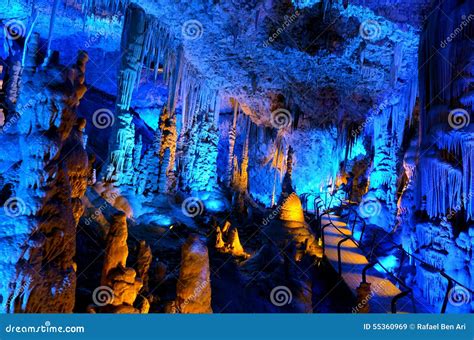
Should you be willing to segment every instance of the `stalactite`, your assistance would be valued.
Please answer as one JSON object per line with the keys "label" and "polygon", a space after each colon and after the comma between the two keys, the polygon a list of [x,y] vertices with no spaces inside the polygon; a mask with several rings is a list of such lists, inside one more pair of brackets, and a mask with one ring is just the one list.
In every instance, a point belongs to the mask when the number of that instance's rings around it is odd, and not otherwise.
{"label": "stalactite", "polygon": [[80,0],[80,3],[82,3],[82,9],[84,13],[90,14],[94,14],[100,10],[104,10],[108,12],[112,15],[124,10],[128,5],[132,1],[128,0]]}
{"label": "stalactite", "polygon": [[436,144],[440,150],[446,150],[461,158],[462,160],[462,190],[464,197],[462,197],[462,205],[466,211],[466,219],[474,219],[474,139],[473,134],[468,131],[453,130],[453,129],[448,130],[439,128],[432,133],[436,139]]}
{"label": "stalactite", "polygon": [[[460,18],[467,13],[473,13],[474,5],[471,1],[462,1],[455,7],[443,9],[439,7],[434,10],[421,39],[420,58],[427,61],[420,65],[420,79],[426,90],[420,92],[421,106],[421,115],[420,119],[422,132],[422,148],[429,149],[433,143],[437,144],[439,149],[451,152],[462,159],[462,191],[465,197],[462,198],[462,206],[466,209],[466,219],[474,219],[474,198],[472,194],[474,187],[474,165],[472,129],[464,128],[455,124],[466,122],[467,117],[458,116],[459,121],[450,116],[451,110],[464,108],[468,110],[471,105],[470,101],[463,101],[473,83],[471,71],[466,68],[466,60],[472,59],[472,50],[469,46],[469,38],[473,32],[472,24],[467,17],[460,27],[458,20],[449,20],[445,13],[445,9],[450,12],[450,17]],[[438,215],[447,215],[449,211],[439,211],[441,207],[453,208],[436,202],[427,202],[431,207],[431,214]],[[445,40],[452,32],[456,32],[456,38],[451,41]],[[425,174],[421,172],[420,181],[424,183],[428,181]],[[436,53],[432,47],[441,44],[442,48]],[[458,172],[456,170],[451,181],[457,181]],[[444,163],[440,158],[438,162],[440,167]],[[438,200],[447,201],[447,197],[443,200],[438,196]],[[445,195],[452,191],[444,190]],[[446,60],[451,60],[447,66]],[[453,107],[454,102],[458,104]]]}
{"label": "stalactite", "polygon": [[233,106],[234,104],[233,118],[233,122],[229,132],[229,151],[227,167],[227,177],[226,182],[227,186],[230,186],[232,179],[232,168],[234,155],[234,151],[236,136],[236,128],[239,106],[238,101],[234,99]]}
{"label": "stalactite", "polygon": [[421,161],[421,165],[424,170],[424,174],[421,185],[422,195],[426,196],[426,211],[430,217],[438,217],[445,216],[448,212],[450,208],[455,210],[460,207],[461,201],[462,174],[460,170],[454,168],[449,164],[432,157],[424,156]]}
{"label": "stalactite", "polygon": [[[36,54],[38,49],[39,39],[39,33],[32,34],[38,18],[38,12],[34,8],[31,16],[29,28],[25,38],[24,46],[22,54],[22,59],[21,64],[24,68],[26,65],[26,58],[28,54],[29,59],[29,63],[28,67],[36,67]],[[30,39],[33,34],[33,40],[30,45]]]}
{"label": "stalactite", "polygon": [[391,82],[392,86],[395,86],[398,80],[398,76],[403,58],[403,47],[404,47],[402,42],[400,42],[395,45],[394,52],[392,59],[391,70]]}
{"label": "stalactite", "polygon": [[46,49],[47,54],[44,61],[44,65],[47,65],[51,57],[51,52],[52,54],[51,47],[52,39],[54,30],[54,26],[57,15],[56,14],[60,1],[61,0],[54,0],[50,18],[49,30]]}

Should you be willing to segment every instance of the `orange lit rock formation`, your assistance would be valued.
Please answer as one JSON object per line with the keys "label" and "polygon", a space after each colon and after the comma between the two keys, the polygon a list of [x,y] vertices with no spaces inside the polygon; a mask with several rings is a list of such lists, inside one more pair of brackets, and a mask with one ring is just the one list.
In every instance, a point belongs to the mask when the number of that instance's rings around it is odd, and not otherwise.
{"label": "orange lit rock formation", "polygon": [[191,235],[186,241],[182,248],[181,267],[177,287],[177,294],[176,309],[181,313],[212,313],[211,302],[211,289],[208,250],[204,242],[196,235]]}

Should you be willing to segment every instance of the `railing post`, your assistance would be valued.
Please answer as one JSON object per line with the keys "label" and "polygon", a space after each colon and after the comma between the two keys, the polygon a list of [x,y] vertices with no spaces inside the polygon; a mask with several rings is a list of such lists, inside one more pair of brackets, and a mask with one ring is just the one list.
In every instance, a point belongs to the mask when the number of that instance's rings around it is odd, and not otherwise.
{"label": "railing post", "polygon": [[351,239],[350,237],[346,237],[342,239],[338,242],[337,248],[338,258],[338,266],[339,276],[342,276],[342,266],[341,251],[341,247],[342,243],[346,242],[346,241]]}
{"label": "railing post", "polygon": [[449,298],[449,294],[451,290],[454,286],[454,284],[451,278],[444,273],[444,271],[441,271],[440,274],[448,280],[448,284],[443,303],[440,314],[444,314],[446,311],[447,305]]}
{"label": "railing post", "polygon": [[363,268],[362,273],[362,283],[367,283],[367,282],[366,278],[368,269],[369,269],[375,266],[376,263],[374,262],[370,262],[369,260],[369,263]]}
{"label": "railing post", "polygon": [[397,313],[397,309],[396,305],[398,300],[406,296],[411,292],[412,292],[411,290],[407,290],[400,293],[393,298],[391,302],[391,312],[392,314],[396,314]]}

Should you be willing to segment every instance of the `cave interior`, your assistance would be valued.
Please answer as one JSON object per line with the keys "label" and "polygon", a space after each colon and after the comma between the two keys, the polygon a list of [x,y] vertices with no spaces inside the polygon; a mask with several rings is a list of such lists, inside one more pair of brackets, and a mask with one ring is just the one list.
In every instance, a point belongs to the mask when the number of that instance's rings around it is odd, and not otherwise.
{"label": "cave interior", "polygon": [[473,313],[474,267],[474,51],[474,0],[0,0],[0,313]]}

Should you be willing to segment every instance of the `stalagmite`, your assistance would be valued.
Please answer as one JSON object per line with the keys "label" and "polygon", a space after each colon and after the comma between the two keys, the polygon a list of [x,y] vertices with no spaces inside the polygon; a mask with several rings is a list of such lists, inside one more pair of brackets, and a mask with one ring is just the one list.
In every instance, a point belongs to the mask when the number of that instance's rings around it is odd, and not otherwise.
{"label": "stalagmite", "polygon": [[287,171],[284,177],[282,184],[282,194],[278,204],[280,207],[279,215],[279,219],[283,221],[305,223],[304,217],[302,205],[300,200],[298,196],[295,192],[293,188],[292,182],[293,160],[293,151],[291,147],[289,147],[287,159]]}
{"label": "stalagmite", "polygon": [[112,269],[120,267],[126,268],[126,261],[128,257],[128,249],[127,242],[128,234],[126,216],[124,213],[117,213],[113,218],[107,237],[107,245],[105,251],[105,255],[101,278],[101,285],[109,285],[110,281],[109,274]]}
{"label": "stalagmite", "polygon": [[182,154],[180,159],[181,169],[180,168],[181,176],[180,187],[185,190],[191,190],[191,192],[213,192],[217,186],[217,157],[218,149],[217,149],[219,137],[217,128],[213,123],[213,119],[205,111],[201,115],[195,117],[193,123],[184,136],[186,142],[181,144],[182,149],[178,151]]}
{"label": "stalagmite", "polygon": [[148,281],[149,273],[148,275],[149,270],[152,260],[152,254],[150,246],[146,244],[146,242],[142,240],[139,245],[137,267],[137,273],[138,277],[142,280],[143,284],[143,290],[148,292]]}
{"label": "stalagmite", "polygon": [[236,256],[245,256],[247,255],[242,246],[240,242],[240,241],[237,228],[234,228],[229,231],[229,237],[228,235],[229,242],[229,246],[228,246],[232,254]]}
{"label": "stalagmite", "polygon": [[132,183],[131,178],[133,174],[133,153],[135,142],[135,128],[132,122],[133,116],[129,111],[133,92],[141,69],[141,61],[146,33],[146,15],[142,8],[136,5],[132,4],[127,7],[122,35],[121,49],[123,53],[120,67],[118,83],[118,90],[116,106],[116,117],[111,136],[109,148],[110,156],[109,163],[106,169],[105,179],[119,185]]}
{"label": "stalagmite", "polygon": [[240,257],[248,258],[249,256],[245,251],[240,241],[237,228],[232,228],[230,222],[226,221],[222,229],[217,225],[216,232],[216,241],[215,246],[218,251],[225,253],[229,253],[235,256]]}
{"label": "stalagmite", "polygon": [[224,249],[225,247],[225,241],[224,243],[222,232],[220,227],[218,226],[217,225],[216,232],[216,237],[215,248],[218,249]]}
{"label": "stalagmite", "polygon": [[181,267],[177,287],[177,294],[176,307],[180,313],[212,313],[211,302],[211,288],[209,262],[208,251],[206,246],[202,240],[196,235],[191,235],[186,241],[182,248],[181,261]]}
{"label": "stalagmite", "polygon": [[141,159],[135,175],[136,177],[134,181],[136,188],[136,192],[139,194],[146,194],[153,193],[158,191],[159,166],[160,154],[162,138],[162,131],[160,127],[158,127],[155,133],[154,137],[153,142],[145,152]]}
{"label": "stalagmite", "polygon": [[[143,283],[140,277],[137,277],[137,272],[132,268],[126,267],[129,250],[127,245],[128,231],[127,223],[125,214],[120,212],[114,215],[107,237],[107,242],[101,278],[101,286],[96,289],[106,289],[103,287],[110,287],[113,292],[113,297],[109,299],[108,304],[101,307],[91,306],[90,310],[95,312],[100,311],[112,313],[133,313],[148,312],[148,302],[142,303],[142,307],[140,310],[134,307],[135,301],[139,292],[143,288]],[[139,268],[140,272],[143,276],[147,275],[147,266],[151,260],[148,256],[146,246],[139,261]]]}

